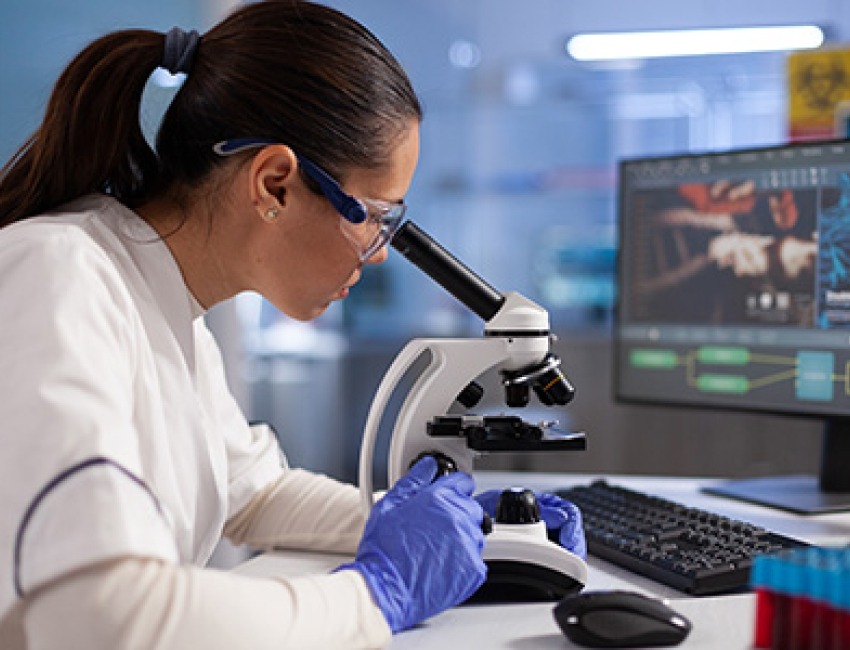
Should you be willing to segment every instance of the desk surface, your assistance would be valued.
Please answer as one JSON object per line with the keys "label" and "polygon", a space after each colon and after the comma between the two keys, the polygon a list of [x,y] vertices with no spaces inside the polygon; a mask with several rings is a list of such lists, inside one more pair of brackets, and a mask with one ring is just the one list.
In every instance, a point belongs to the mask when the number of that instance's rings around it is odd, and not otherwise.
{"label": "desk surface", "polygon": [[[551,603],[537,604],[464,606],[452,609],[429,620],[419,627],[395,636],[390,647],[394,650],[403,650],[477,646],[495,650],[530,650],[563,649],[574,647],[561,633],[553,619]],[[693,624],[692,633],[681,647],[693,650],[750,650],[752,637],[754,602],[752,594],[694,598],[591,556],[588,561],[589,568],[587,590],[625,589],[669,600],[672,607],[689,618]],[[738,519],[749,521],[780,533],[821,545],[841,545],[850,543],[850,514],[835,514],[804,517],[704,494],[700,490],[709,480],[615,476],[606,478],[611,482]],[[350,557],[302,552],[267,553],[236,568],[239,573],[260,576],[278,575],[289,576],[328,572]],[[482,472],[475,475],[479,489],[502,488],[519,485],[539,490],[546,490],[590,482],[596,475]]]}

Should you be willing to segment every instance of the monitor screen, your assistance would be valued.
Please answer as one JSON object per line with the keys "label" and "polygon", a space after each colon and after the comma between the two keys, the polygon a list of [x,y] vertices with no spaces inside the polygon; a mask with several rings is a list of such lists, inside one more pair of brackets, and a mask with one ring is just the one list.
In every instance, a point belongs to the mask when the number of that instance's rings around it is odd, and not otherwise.
{"label": "monitor screen", "polygon": [[845,426],[850,409],[850,142],[834,142],[788,144],[777,147],[621,161],[619,171],[619,256],[616,337],[615,395],[622,401],[714,407],[817,416]]}

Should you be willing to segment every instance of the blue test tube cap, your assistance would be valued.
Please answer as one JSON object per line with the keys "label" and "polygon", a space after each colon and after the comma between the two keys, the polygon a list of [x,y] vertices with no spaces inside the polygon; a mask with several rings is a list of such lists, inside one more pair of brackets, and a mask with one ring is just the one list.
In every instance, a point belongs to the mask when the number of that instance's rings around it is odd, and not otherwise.
{"label": "blue test tube cap", "polygon": [[846,612],[850,612],[850,565],[846,556],[841,564],[836,566],[830,573],[830,587],[834,603],[836,607]]}
{"label": "blue test tube cap", "polygon": [[777,562],[777,558],[772,555],[759,555],[755,557],[750,577],[750,584],[753,589],[757,589],[762,588],[772,590],[775,588],[775,566]]}
{"label": "blue test tube cap", "polygon": [[805,557],[799,553],[793,551],[776,555],[776,563],[773,568],[774,584],[774,590],[780,593],[791,596],[800,596],[806,593],[806,582],[807,574]]}
{"label": "blue test tube cap", "polygon": [[824,554],[822,549],[809,549],[808,555],[810,560],[807,567],[808,577],[808,596],[812,599],[820,602],[831,603],[832,601],[830,582],[830,571],[833,564],[828,555]]}

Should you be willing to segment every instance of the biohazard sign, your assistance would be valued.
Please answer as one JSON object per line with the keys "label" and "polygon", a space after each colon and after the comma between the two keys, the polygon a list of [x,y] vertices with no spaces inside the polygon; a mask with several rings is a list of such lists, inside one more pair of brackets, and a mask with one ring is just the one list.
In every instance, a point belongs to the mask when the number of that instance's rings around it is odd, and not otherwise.
{"label": "biohazard sign", "polygon": [[789,124],[789,136],[793,140],[825,139],[847,135],[845,122],[850,104],[850,49],[829,49],[794,53],[789,56],[787,64],[789,106],[788,114]]}

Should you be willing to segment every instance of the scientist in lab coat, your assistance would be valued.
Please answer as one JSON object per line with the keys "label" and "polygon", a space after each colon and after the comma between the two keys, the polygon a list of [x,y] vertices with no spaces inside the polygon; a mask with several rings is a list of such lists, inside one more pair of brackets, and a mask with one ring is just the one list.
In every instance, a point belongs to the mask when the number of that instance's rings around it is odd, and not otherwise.
{"label": "scientist in lab coat", "polygon": [[[482,511],[465,472],[437,478],[433,459],[420,460],[363,518],[357,488],[287,465],[270,430],[248,425],[226,387],[219,350],[203,321],[205,310],[244,291],[256,291],[293,319],[312,320],[355,286],[365,265],[385,261],[387,243],[401,222],[418,155],[419,102],[403,70],[381,43],[361,25],[332,9],[300,0],[271,0],[243,5],[208,32],[125,30],[106,35],[86,47],[60,75],[39,128],[0,172],[0,360],[0,645],[4,650],[39,649],[381,648],[398,632],[466,599],[484,582]],[[221,536],[259,548],[289,547],[350,553],[354,560],[327,575],[261,580],[203,568]],[[182,82],[147,140],[140,124],[150,117],[144,90],[155,70]]]}

